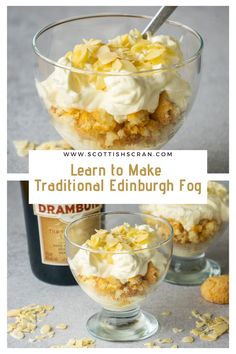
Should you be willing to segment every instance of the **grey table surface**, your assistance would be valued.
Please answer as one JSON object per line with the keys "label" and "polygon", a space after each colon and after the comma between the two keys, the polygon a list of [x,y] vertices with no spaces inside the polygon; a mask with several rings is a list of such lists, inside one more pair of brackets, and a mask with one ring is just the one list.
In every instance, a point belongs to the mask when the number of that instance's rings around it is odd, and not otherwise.
{"label": "grey table surface", "polygon": [[[228,167],[228,80],[228,7],[190,7],[186,6],[178,8],[171,18],[185,23],[199,31],[203,36],[205,44],[201,84],[200,89],[193,108],[184,125],[171,141],[166,145],[164,149],[203,149],[208,150],[208,172],[213,173],[228,173]],[[35,89],[33,69],[34,57],[31,45],[33,35],[43,26],[58,19],[82,14],[107,12],[136,13],[153,15],[158,7],[85,7],[8,7],[8,172],[24,173],[28,171],[28,161],[17,156],[13,144],[13,140],[28,139],[32,141],[41,142],[60,138],[50,124],[47,113],[43,110]]]}
{"label": "grey table surface", "polygon": [[[19,185],[19,182],[8,182],[8,309],[18,308],[32,303],[43,304],[55,304],[55,309],[49,315],[43,323],[54,325],[63,322],[69,324],[68,330],[57,332],[54,338],[37,343],[29,344],[27,338],[19,341],[8,336],[8,347],[48,347],[55,344],[64,344],[71,338],[80,338],[89,336],[85,326],[88,318],[97,311],[99,310],[99,306],[93,301],[77,286],[73,286],[65,287],[46,284],[35,278],[31,271],[27,252],[26,235],[22,207]],[[189,318],[192,309],[196,309],[202,312],[210,312],[216,315],[228,315],[228,306],[212,304],[204,300],[200,295],[199,287],[186,287],[173,285],[163,282],[159,287],[156,292],[151,295],[143,305],[142,308],[147,311],[158,317],[161,325],[161,330],[158,336],[162,338],[172,337],[175,343],[183,347],[193,348],[194,347],[228,347],[228,335],[224,334],[221,338],[214,342],[203,342],[198,339],[192,344],[187,344],[181,343],[181,338],[189,334],[189,330],[193,327],[195,321]],[[221,264],[222,268],[222,273],[228,273],[228,234],[226,231],[214,246],[208,250],[207,255]],[[144,343],[158,337],[155,336],[145,341],[126,343],[107,342],[99,340],[96,341],[96,346],[104,348],[110,347],[115,348],[144,348]],[[124,209],[134,210],[139,206],[135,205],[122,206],[107,205],[107,210]],[[184,328],[184,332],[177,335],[173,334],[172,329],[174,327]],[[171,311],[172,315],[168,317],[161,316],[161,313],[166,310]]]}

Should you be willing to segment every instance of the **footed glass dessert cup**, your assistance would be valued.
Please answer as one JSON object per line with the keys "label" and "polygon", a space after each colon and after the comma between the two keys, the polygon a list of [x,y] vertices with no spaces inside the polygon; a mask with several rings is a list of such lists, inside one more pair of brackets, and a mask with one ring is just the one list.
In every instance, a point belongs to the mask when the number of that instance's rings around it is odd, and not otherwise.
{"label": "footed glass dessert cup", "polygon": [[34,37],[33,46],[37,61],[35,76],[38,93],[50,116],[55,129],[73,149],[159,149],[171,139],[183,123],[184,117],[188,114],[195,99],[199,83],[201,68],[201,56],[203,45],[203,40],[197,32],[183,24],[168,20],[161,28],[160,34],[143,39],[141,32],[150,20],[149,16],[113,14],[103,14],[65,19],[49,25],[40,30]]}
{"label": "footed glass dessert cup", "polygon": [[[173,284],[186,285],[200,285],[207,277],[221,274],[221,266],[214,260],[207,258],[205,254],[209,247],[218,240],[219,237],[224,234],[228,226],[228,191],[223,184],[216,182],[208,182],[208,199],[207,204],[190,204],[142,205],[141,210],[152,215],[161,216],[168,220],[172,226],[174,234],[173,239],[173,255],[169,269],[165,280]],[[152,220],[146,219],[147,223],[152,227]]]}
{"label": "footed glass dessert cup", "polygon": [[143,223],[145,215],[140,213],[118,212],[102,212],[83,217],[69,224],[65,230],[66,248],[70,268],[76,280],[85,293],[104,308],[87,320],[87,330],[94,336],[109,341],[133,341],[145,339],[157,332],[159,326],[157,320],[153,315],[140,310],[140,304],[154,291],[164,278],[170,264],[172,253],[172,241],[173,231],[171,225],[163,219],[154,217],[155,225],[151,227]]}
{"label": "footed glass dessert cup", "polygon": [[206,252],[211,245],[227,230],[228,224],[225,222],[220,224],[216,226],[213,222],[206,222],[206,227],[203,223],[199,224],[199,227],[207,230],[206,233],[209,231],[209,237],[199,243],[193,243],[191,242],[184,244],[179,243],[174,241],[173,255],[170,267],[165,280],[170,283],[182,285],[198,285],[202,284],[204,280],[210,276],[221,275],[221,268],[220,264],[216,261],[207,257],[206,256]]}

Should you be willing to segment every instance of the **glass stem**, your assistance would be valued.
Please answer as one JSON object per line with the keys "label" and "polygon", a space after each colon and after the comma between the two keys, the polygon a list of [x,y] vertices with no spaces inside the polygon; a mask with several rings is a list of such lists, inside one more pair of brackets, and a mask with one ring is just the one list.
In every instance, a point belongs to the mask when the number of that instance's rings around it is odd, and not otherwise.
{"label": "glass stem", "polygon": [[106,309],[103,308],[101,312],[100,313],[100,320],[102,323],[105,319],[105,326],[109,325],[111,327],[117,327],[127,325],[125,326],[132,324],[138,320],[141,314],[140,307],[136,307],[136,308],[126,311],[113,311]]}
{"label": "glass stem", "polygon": [[199,272],[203,270],[206,266],[206,262],[205,253],[202,253],[202,254],[196,257],[189,257],[189,258],[173,256],[172,259],[171,264],[171,268],[177,273],[183,272],[186,273]]}

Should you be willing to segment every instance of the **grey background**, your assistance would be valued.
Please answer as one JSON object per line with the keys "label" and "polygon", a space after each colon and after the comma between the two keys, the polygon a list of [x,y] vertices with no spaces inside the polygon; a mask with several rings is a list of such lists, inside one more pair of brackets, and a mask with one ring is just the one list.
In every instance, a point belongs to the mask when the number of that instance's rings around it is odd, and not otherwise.
{"label": "grey background", "polygon": [[[213,173],[227,173],[229,157],[228,152],[228,27],[228,7],[191,7],[185,6],[177,9],[171,18],[187,24],[200,32],[205,42],[202,78],[198,95],[193,108],[183,126],[171,141],[166,145],[164,149],[208,149],[208,172]],[[17,157],[12,141],[26,139],[40,142],[60,138],[50,124],[47,113],[43,110],[35,89],[33,71],[34,57],[31,45],[33,35],[42,27],[53,21],[63,18],[90,13],[105,12],[119,12],[149,14],[153,15],[158,7],[147,7],[8,7],[8,172],[28,172],[28,160]]]}
{"label": "grey background", "polygon": [[[20,341],[8,336],[8,347],[48,347],[54,344],[64,344],[72,337],[81,338],[89,335],[85,326],[87,319],[93,314],[99,310],[99,306],[93,301],[77,286],[57,286],[44,283],[34,277],[31,271],[27,251],[26,236],[20,192],[18,182],[8,182],[8,309],[20,307],[33,303],[40,304],[55,304],[55,309],[49,315],[43,323],[53,325],[63,322],[69,325],[68,331],[57,331],[54,338],[34,344],[29,344],[26,338]],[[192,344],[187,344],[181,343],[181,338],[189,334],[189,330],[193,328],[195,321],[189,318],[192,309],[196,309],[202,312],[210,312],[216,315],[228,315],[228,306],[212,304],[204,300],[200,295],[199,287],[190,287],[176,286],[163,282],[159,287],[156,292],[151,295],[141,308],[150,312],[159,319],[161,326],[160,338],[165,338],[172,337],[180,347],[228,347],[228,334],[223,335],[219,340],[212,342],[203,342],[198,339]],[[207,251],[207,255],[221,264],[222,268],[222,273],[228,273],[228,234],[226,231],[219,240]],[[116,348],[129,347],[143,348],[145,343],[158,337],[154,336],[146,341],[127,343],[120,343],[108,342],[97,340],[97,347],[112,347]],[[107,210],[133,210],[138,207],[134,205],[118,206],[110,205],[106,205]],[[173,327],[185,328],[184,332],[175,336],[172,331]],[[172,315],[168,317],[161,316],[161,313],[167,310],[172,311]]]}

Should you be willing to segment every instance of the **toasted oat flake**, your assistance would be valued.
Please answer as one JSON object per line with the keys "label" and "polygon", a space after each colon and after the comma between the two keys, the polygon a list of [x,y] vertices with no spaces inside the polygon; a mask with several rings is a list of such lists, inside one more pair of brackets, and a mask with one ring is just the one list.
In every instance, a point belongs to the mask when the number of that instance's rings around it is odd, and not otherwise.
{"label": "toasted oat flake", "polygon": [[169,344],[173,343],[173,339],[171,338],[159,338],[161,339],[157,339],[157,343],[162,344]]}
{"label": "toasted oat flake", "polygon": [[226,332],[228,331],[229,327],[228,317],[220,316],[214,318],[212,314],[208,313],[201,314],[198,312],[194,314],[196,319],[197,317],[197,320],[195,324],[196,328],[191,329],[191,334],[197,336],[201,339],[199,340],[208,341],[214,341]]}
{"label": "toasted oat flake", "polygon": [[195,326],[196,324],[196,328],[202,328],[204,325],[205,327],[206,321],[196,321]]}
{"label": "toasted oat flake", "polygon": [[35,336],[35,337],[29,339],[29,342],[39,342],[49,338],[52,338],[55,334],[56,333],[52,330],[47,333]]}
{"label": "toasted oat flake", "polygon": [[64,330],[68,328],[68,325],[64,323],[60,323],[56,325],[56,329],[59,329]]}
{"label": "toasted oat flake", "polygon": [[191,336],[186,336],[182,338],[182,342],[185,343],[193,343],[195,339]]}
{"label": "toasted oat flake", "polygon": [[200,313],[196,310],[194,308],[191,312],[191,315],[196,318],[199,318]]}
{"label": "toasted oat flake", "polygon": [[67,345],[74,346],[76,343],[76,339],[74,338],[73,338],[69,339],[69,341],[67,343]]}
{"label": "toasted oat flake", "polygon": [[177,334],[183,332],[183,329],[181,328],[172,328],[173,333]]}
{"label": "toasted oat flake", "polygon": [[36,144],[27,140],[17,140],[13,142],[15,146],[16,150],[18,156],[23,157],[27,156],[30,150],[34,150],[36,146]]}
{"label": "toasted oat flake", "polygon": [[81,339],[71,338],[73,339],[69,339],[69,341],[64,345],[54,345],[50,347],[52,348],[88,348],[95,347],[96,341],[90,338],[85,338]]}
{"label": "toasted oat flake", "polygon": [[47,311],[52,311],[54,309],[54,305],[50,304],[44,306]]}
{"label": "toasted oat flake", "polygon": [[148,348],[161,348],[161,347],[157,345],[155,341],[151,341],[153,342],[148,342],[143,344]]}
{"label": "toasted oat flake", "polygon": [[20,313],[19,309],[11,309],[13,310],[9,310],[7,313],[7,317],[15,317]]}
{"label": "toasted oat flake", "polygon": [[170,311],[164,311],[160,314],[163,316],[169,316],[173,313]]}
{"label": "toasted oat flake", "polygon": [[13,142],[15,146],[16,150],[18,156],[23,157],[29,156],[28,155],[30,150],[71,150],[72,148],[70,145],[63,140],[53,141],[49,141],[38,144],[35,143],[27,140],[17,140]]}
{"label": "toasted oat flake", "polygon": [[196,328],[193,329],[189,332],[195,336],[199,336],[201,334],[201,330],[200,330]]}
{"label": "toasted oat flake", "polygon": [[[40,320],[46,316],[48,312],[53,310],[53,305],[41,305],[31,304],[21,308],[8,311],[7,315],[11,318],[15,317],[15,322],[9,323],[8,324],[7,332],[13,337],[19,339],[24,338],[25,334],[30,333],[34,333],[37,328],[37,324]],[[52,329],[48,329],[48,325],[44,325],[40,330],[42,335],[43,336],[51,338],[55,333]],[[39,338],[30,338],[29,341],[34,341],[39,340]]]}
{"label": "toasted oat flake", "polygon": [[9,323],[7,327],[7,331],[8,333],[13,331],[16,327],[16,324],[14,323]]}
{"label": "toasted oat flake", "polygon": [[211,313],[207,312],[208,313],[203,313],[202,317],[206,319],[211,319],[213,315]]}
{"label": "toasted oat flake", "polygon": [[11,332],[10,335],[11,336],[16,339],[20,340],[24,338],[24,336],[25,336],[23,332],[17,331],[15,330]]}
{"label": "toasted oat flake", "polygon": [[[44,142],[38,145],[36,145],[35,150],[70,150],[73,148],[70,145],[63,140],[60,140],[56,141],[52,141]],[[49,306],[51,306],[50,304]]]}
{"label": "toasted oat flake", "polygon": [[40,333],[43,334],[49,334],[47,333],[51,332],[51,326],[50,326],[46,324],[47,325],[42,326],[40,330]]}

